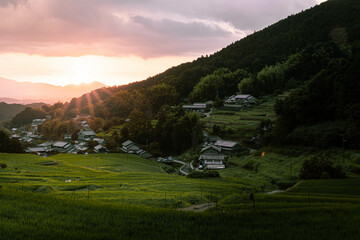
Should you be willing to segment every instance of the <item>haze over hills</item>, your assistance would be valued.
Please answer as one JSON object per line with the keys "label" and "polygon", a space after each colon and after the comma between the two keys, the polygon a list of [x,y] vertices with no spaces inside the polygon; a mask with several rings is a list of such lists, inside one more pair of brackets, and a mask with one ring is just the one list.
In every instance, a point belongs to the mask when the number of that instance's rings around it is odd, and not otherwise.
{"label": "haze over hills", "polygon": [[99,82],[85,83],[77,85],[73,84],[64,86],[57,86],[49,84],[41,83],[19,82],[12,80],[0,77],[0,82],[1,86],[0,91],[0,102],[13,103],[18,103],[25,104],[37,102],[54,103],[60,101],[68,101],[72,98],[102,87],[107,86]]}

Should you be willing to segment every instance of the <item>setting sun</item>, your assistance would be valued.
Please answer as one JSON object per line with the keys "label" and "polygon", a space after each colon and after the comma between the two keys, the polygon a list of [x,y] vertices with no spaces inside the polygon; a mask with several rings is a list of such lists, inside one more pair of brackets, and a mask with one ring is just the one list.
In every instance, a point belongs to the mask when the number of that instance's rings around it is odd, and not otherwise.
{"label": "setting sun", "polygon": [[48,57],[36,55],[20,54],[2,54],[0,60],[0,71],[3,77],[19,81],[40,82],[63,86],[73,84],[89,83],[95,81],[101,82],[109,86],[126,84],[132,82],[141,80],[165,70],[170,67],[194,59],[191,57],[165,57],[148,59],[144,59],[139,57],[133,56],[123,58],[91,55],[76,57]]}
{"label": "setting sun", "polygon": [[[59,78],[62,78],[64,82],[62,85],[88,83],[101,80],[101,76],[104,76],[104,70],[103,65],[101,61],[95,57],[89,56],[83,56],[85,57],[71,58],[66,60],[64,65],[67,65],[64,71],[63,76],[59,76]],[[67,78],[71,82],[65,82]]]}

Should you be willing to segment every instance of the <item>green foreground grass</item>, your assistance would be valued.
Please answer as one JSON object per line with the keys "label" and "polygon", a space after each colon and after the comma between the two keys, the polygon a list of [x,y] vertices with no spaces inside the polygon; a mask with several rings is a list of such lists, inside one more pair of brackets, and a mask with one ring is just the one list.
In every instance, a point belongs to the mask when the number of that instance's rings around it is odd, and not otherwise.
{"label": "green foreground grass", "polygon": [[255,181],[243,180],[239,178],[199,179],[191,179],[176,175],[171,175],[162,170],[165,165],[152,160],[145,160],[135,155],[123,154],[94,154],[86,156],[82,155],[60,154],[51,157],[43,158],[33,155],[9,154],[0,154],[0,162],[7,162],[8,168],[1,170],[0,181],[2,186],[12,189],[16,189],[24,191],[44,193],[64,198],[81,199],[93,199],[108,202],[112,202],[160,207],[175,208],[208,201],[210,196],[221,195],[225,196],[230,194],[234,191],[238,192],[259,187]]}
{"label": "green foreground grass", "polygon": [[[244,159],[232,158],[232,166],[221,172],[222,179],[190,179],[182,176],[166,174],[162,169],[163,165],[155,161],[145,160],[133,155],[119,154],[95,154],[86,156],[78,155],[61,154],[46,158],[41,158],[34,155],[8,154],[0,154],[0,162],[7,162],[8,168],[0,170],[0,239],[357,239],[360,233],[360,177],[341,180],[327,180],[301,181],[284,193],[268,194],[261,192],[261,186],[276,176],[287,178],[289,158],[278,153],[268,153],[262,158],[256,154]],[[174,210],[195,203],[214,202],[217,206],[203,213],[182,212]],[[256,171],[242,168],[250,161],[262,161]],[[253,203],[249,198],[249,192],[255,192],[255,211]],[[293,160],[294,166],[306,156],[300,155]],[[296,166],[293,174],[297,173]]]}
{"label": "green foreground grass", "polygon": [[[360,211],[359,198],[347,198],[325,197],[319,202],[312,194],[309,206],[307,202],[307,197],[289,194],[267,195],[255,195],[257,208],[253,210],[250,202],[244,208],[234,204],[219,206],[211,211],[203,213],[196,213],[182,212],[165,209],[156,209],[144,207],[135,207],[131,205],[123,205],[86,200],[61,199],[43,194],[2,189],[0,193],[1,204],[0,215],[0,239],[358,239],[360,232]],[[305,204],[298,204],[302,197]],[[268,204],[266,208],[260,206]]]}

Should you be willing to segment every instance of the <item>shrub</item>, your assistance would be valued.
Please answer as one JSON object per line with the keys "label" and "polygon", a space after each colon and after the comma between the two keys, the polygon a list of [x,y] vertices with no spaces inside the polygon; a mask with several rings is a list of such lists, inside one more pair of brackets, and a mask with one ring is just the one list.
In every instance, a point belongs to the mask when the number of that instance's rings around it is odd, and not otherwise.
{"label": "shrub", "polygon": [[219,178],[220,176],[220,174],[216,171],[205,171],[201,172],[197,171],[192,171],[191,173],[186,176],[189,178]]}
{"label": "shrub", "polygon": [[336,179],[345,178],[346,176],[344,172],[343,171],[341,166],[333,166],[333,163],[324,156],[314,156],[304,162],[299,175],[300,179],[314,179],[329,178]]}
{"label": "shrub", "polygon": [[281,190],[285,190],[293,186],[297,183],[297,180],[293,180],[277,179],[273,179],[272,178],[271,183],[277,185]]}
{"label": "shrub", "polygon": [[249,161],[242,166],[245,169],[255,171],[257,172],[259,167],[260,167],[260,162],[254,161],[255,160],[251,160]]}
{"label": "shrub", "polygon": [[165,165],[161,167],[166,173],[170,174],[176,172],[176,169],[174,167],[167,165]]}
{"label": "shrub", "polygon": [[3,169],[7,168],[7,165],[4,163],[0,163],[0,167]]}

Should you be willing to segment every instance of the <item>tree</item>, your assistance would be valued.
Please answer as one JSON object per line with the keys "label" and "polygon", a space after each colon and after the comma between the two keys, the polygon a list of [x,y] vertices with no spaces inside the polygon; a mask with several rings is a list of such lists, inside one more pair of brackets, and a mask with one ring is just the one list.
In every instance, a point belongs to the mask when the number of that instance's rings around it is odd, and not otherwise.
{"label": "tree", "polygon": [[[130,139],[138,143],[143,144],[149,144],[151,140],[152,132],[153,129],[151,123],[151,119],[145,114],[136,110],[134,110],[130,113],[129,117],[129,121],[125,123],[125,124],[124,128],[127,129],[129,138]],[[126,129],[121,131],[122,135],[124,131],[124,136]]]}
{"label": "tree", "polygon": [[0,130],[0,152],[11,153],[22,153],[23,151],[21,144],[17,139],[14,139],[10,138],[9,133],[5,131],[7,130],[1,129]]}
{"label": "tree", "polygon": [[16,127],[22,126],[24,125],[31,124],[34,118],[35,119],[42,119],[46,117],[46,113],[41,109],[34,109],[30,107],[27,107],[26,109],[15,116],[11,121],[11,126]]}
{"label": "tree", "polygon": [[103,129],[105,126],[105,120],[101,118],[95,117],[93,119],[92,117],[89,121],[90,128],[96,132],[98,130],[103,130]]}
{"label": "tree", "polygon": [[305,161],[300,171],[300,176],[299,174],[300,179],[319,179],[323,177],[324,176],[328,176],[333,179],[343,178],[347,177],[343,171],[341,166],[338,166],[334,167],[332,161],[328,160],[326,156],[322,155],[323,156],[315,156]]}
{"label": "tree", "polygon": [[161,106],[166,105],[164,104],[170,105],[174,104],[178,98],[178,94],[175,88],[175,87],[162,83],[163,84],[158,84],[153,86],[148,90],[147,97],[150,104],[152,113],[157,113]]}
{"label": "tree", "polygon": [[234,89],[236,89],[241,80],[249,76],[249,75],[244,69],[239,69],[233,72],[226,68],[221,68],[206,76],[200,79],[199,83],[197,83],[188,97],[190,102],[201,101],[206,101],[210,99],[214,100],[217,97],[222,99],[226,96],[231,95],[235,93]]}
{"label": "tree", "polygon": [[108,99],[104,102],[106,108],[107,108],[109,113],[111,117],[126,117],[130,114],[133,109],[134,105],[133,106],[134,98],[133,94],[128,91],[122,90],[121,90]]}

